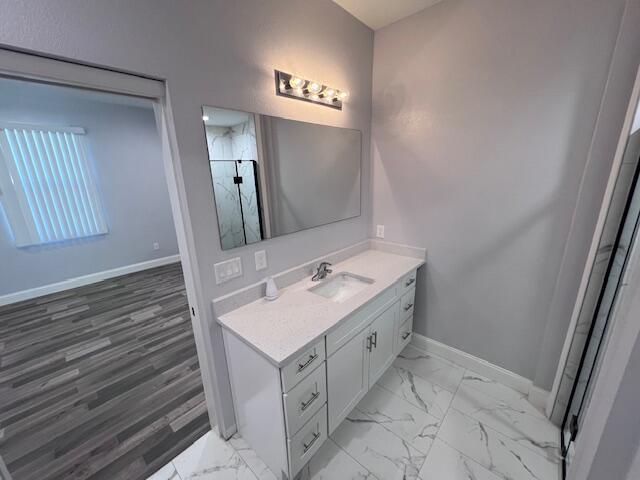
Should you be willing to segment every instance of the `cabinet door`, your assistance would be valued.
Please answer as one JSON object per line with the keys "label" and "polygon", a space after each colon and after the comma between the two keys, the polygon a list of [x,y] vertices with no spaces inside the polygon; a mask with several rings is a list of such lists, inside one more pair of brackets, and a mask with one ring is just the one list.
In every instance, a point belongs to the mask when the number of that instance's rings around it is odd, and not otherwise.
{"label": "cabinet door", "polygon": [[378,380],[391,364],[394,359],[395,326],[398,313],[398,303],[396,302],[375,319],[370,328],[371,341],[372,347],[370,355],[369,380],[369,385],[373,385]]}
{"label": "cabinet door", "polygon": [[366,328],[343,346],[327,359],[327,377],[329,433],[331,434],[363,397],[368,389],[368,378],[369,352],[367,348],[367,340],[371,331]]}

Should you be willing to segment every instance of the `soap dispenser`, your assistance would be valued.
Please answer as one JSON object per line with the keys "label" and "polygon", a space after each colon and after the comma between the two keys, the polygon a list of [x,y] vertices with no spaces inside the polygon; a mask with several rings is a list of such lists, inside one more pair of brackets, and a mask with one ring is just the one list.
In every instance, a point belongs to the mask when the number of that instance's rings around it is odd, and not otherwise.
{"label": "soap dispenser", "polygon": [[277,299],[278,297],[278,289],[274,280],[271,276],[266,278],[266,299],[271,301]]}

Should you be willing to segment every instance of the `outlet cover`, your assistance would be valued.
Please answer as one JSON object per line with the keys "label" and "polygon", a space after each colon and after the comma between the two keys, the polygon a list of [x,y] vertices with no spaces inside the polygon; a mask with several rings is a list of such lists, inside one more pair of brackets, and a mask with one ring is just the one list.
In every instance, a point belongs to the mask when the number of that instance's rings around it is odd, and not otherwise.
{"label": "outlet cover", "polygon": [[265,249],[260,251],[256,251],[254,254],[255,260],[255,265],[256,271],[258,271],[266,269],[268,265],[267,264],[267,257]]}
{"label": "outlet cover", "polygon": [[160,249],[160,245],[159,242],[154,242],[153,245],[153,250],[158,250]]}
{"label": "outlet cover", "polygon": [[222,262],[216,263],[214,266],[214,271],[217,285],[228,281],[234,278],[242,276],[242,263],[240,257],[236,257],[229,260]]}
{"label": "outlet cover", "polygon": [[383,225],[377,225],[376,232],[376,237],[379,238],[384,238],[385,236],[385,226]]}

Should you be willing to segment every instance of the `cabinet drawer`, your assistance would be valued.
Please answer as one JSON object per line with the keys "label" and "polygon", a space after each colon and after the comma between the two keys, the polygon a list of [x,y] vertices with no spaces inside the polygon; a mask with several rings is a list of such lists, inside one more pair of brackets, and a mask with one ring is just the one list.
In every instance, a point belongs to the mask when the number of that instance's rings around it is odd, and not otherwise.
{"label": "cabinet drawer", "polygon": [[401,323],[398,329],[396,336],[396,350],[395,348],[396,355],[400,353],[404,348],[408,344],[409,344],[412,338],[413,318],[412,316]]}
{"label": "cabinet drawer", "polygon": [[327,355],[330,356],[357,334],[372,321],[376,314],[392,303],[397,297],[396,287],[393,286],[383,292],[354,314],[339,327],[326,336]]}
{"label": "cabinet drawer", "polygon": [[307,377],[316,367],[324,361],[325,355],[324,338],[312,347],[308,349],[287,365],[281,368],[281,375],[282,389],[285,393],[289,391],[303,379]]}
{"label": "cabinet drawer", "polygon": [[288,437],[293,437],[300,429],[318,410],[327,401],[326,376],[326,364],[323,362],[310,374],[287,393],[283,394],[284,410]]}
{"label": "cabinet drawer", "polygon": [[417,277],[417,270],[413,270],[407,274],[401,279],[400,284],[400,293],[404,292],[406,289],[411,288],[415,288],[416,281]]}
{"label": "cabinet drawer", "polygon": [[319,449],[327,438],[327,408],[325,404],[300,430],[294,437],[288,440],[290,478],[293,478]]}
{"label": "cabinet drawer", "polygon": [[410,289],[403,294],[401,298],[400,305],[400,317],[402,320],[408,317],[413,315],[415,299],[415,287]]}

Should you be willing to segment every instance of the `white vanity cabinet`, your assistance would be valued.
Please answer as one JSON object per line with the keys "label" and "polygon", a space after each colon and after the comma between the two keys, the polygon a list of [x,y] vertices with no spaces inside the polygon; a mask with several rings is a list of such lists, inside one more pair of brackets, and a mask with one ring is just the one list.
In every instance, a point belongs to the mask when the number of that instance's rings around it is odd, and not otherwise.
{"label": "white vanity cabinet", "polygon": [[[399,341],[405,333],[412,326],[416,271],[414,270],[399,282],[364,307],[362,312],[356,314],[348,320],[335,332],[327,336],[328,425],[330,435],[335,430],[368,391],[385,372],[402,349],[409,343],[411,333]],[[333,351],[329,348],[331,339],[340,338],[338,350]],[[350,328],[353,323],[357,328]],[[411,303],[410,309],[405,307]]]}
{"label": "white vanity cabinet", "polygon": [[395,357],[394,350],[396,320],[398,316],[398,304],[397,299],[377,316],[370,318],[369,323],[364,330],[351,339],[327,359],[328,407],[329,434],[333,432],[392,363]]}
{"label": "white vanity cabinet", "polygon": [[280,480],[292,480],[332,433],[384,373],[404,346],[410,341],[415,293],[416,270],[414,269],[350,314],[312,344],[277,364],[227,329],[223,331],[238,430],[243,437]]}

